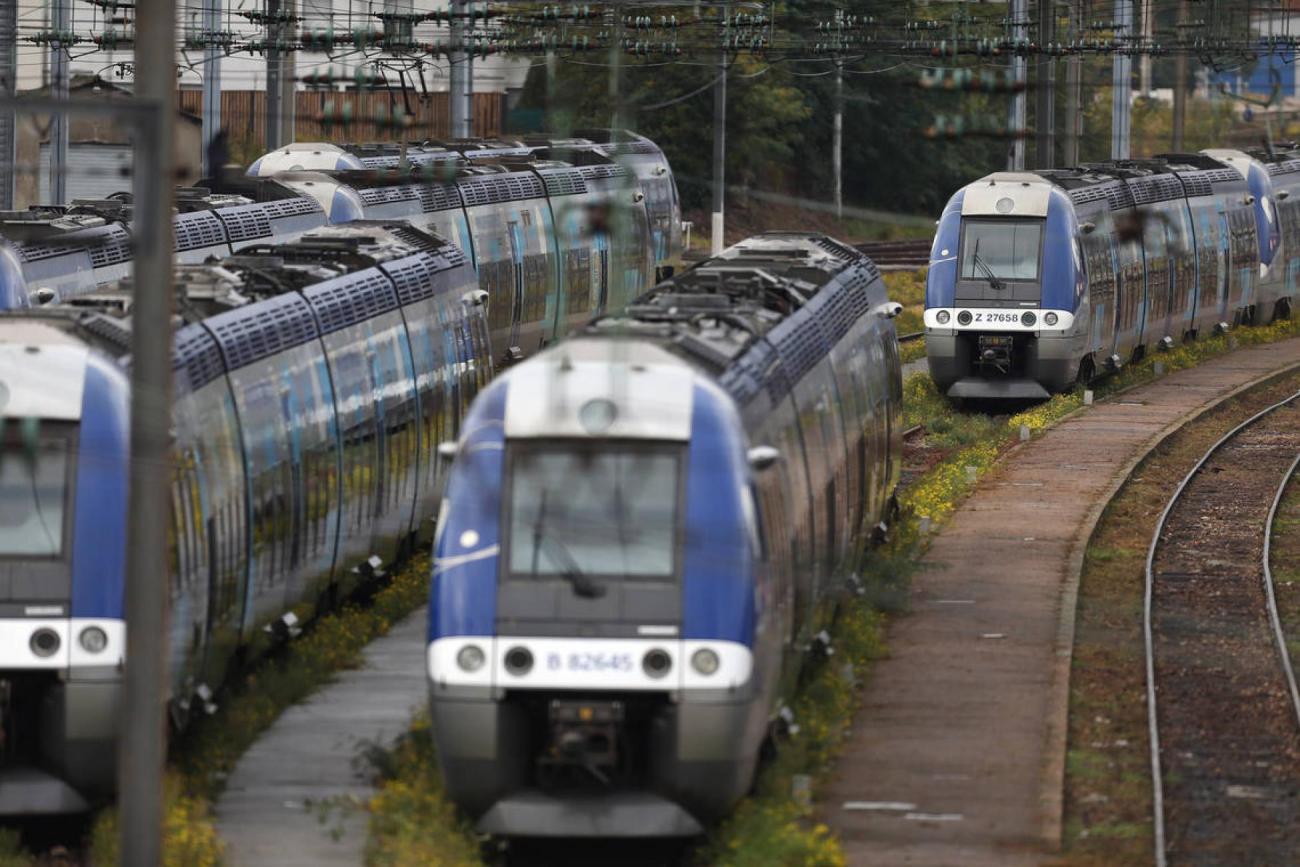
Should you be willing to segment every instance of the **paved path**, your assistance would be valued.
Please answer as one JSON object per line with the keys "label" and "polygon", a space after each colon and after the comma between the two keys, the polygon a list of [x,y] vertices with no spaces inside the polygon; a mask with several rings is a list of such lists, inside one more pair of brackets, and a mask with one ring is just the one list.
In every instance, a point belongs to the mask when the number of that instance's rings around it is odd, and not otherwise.
{"label": "paved path", "polygon": [[366,813],[356,810],[331,810],[323,823],[320,809],[308,806],[331,798],[368,797],[371,788],[355,772],[353,762],[364,742],[388,743],[408,726],[413,709],[425,700],[424,653],[427,614],[419,609],[365,649],[363,667],[343,673],[336,681],[301,704],[288,709],[240,759],[216,808],[218,830],[227,848],[226,864],[232,867],[360,865],[367,831]]}
{"label": "paved path", "polygon": [[1227,395],[1273,371],[1300,364],[1300,338],[1268,346],[1245,349],[1170,376],[1072,416],[1039,438],[1010,452],[936,537],[914,582],[911,614],[894,622],[889,633],[890,657],[874,667],[853,734],[822,797],[821,816],[837,831],[852,865],[1037,865],[1059,846],[1073,613],[1083,549],[1101,512],[1132,466],[1167,433]]}

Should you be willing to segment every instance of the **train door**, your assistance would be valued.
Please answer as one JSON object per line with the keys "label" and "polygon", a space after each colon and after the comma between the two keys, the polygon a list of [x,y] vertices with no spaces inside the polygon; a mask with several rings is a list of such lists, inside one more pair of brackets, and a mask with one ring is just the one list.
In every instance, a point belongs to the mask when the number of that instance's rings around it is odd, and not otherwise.
{"label": "train door", "polygon": [[1225,196],[1216,196],[1217,211],[1216,216],[1218,233],[1216,255],[1218,274],[1218,281],[1216,285],[1216,312],[1217,322],[1225,322],[1231,319],[1230,310],[1231,288],[1232,284],[1231,269],[1232,240],[1229,216],[1226,210],[1227,205]]}
{"label": "train door", "polygon": [[511,324],[509,346],[520,346],[520,327],[523,314],[524,296],[524,275],[523,271],[525,243],[520,228],[518,219],[507,221],[507,236],[513,280],[512,285]]}

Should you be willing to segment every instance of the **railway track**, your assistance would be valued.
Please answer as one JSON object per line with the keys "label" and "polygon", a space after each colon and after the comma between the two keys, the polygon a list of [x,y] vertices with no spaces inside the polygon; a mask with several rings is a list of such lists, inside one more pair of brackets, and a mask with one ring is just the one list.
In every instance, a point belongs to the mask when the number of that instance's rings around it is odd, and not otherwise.
{"label": "railway track", "polygon": [[1156,525],[1146,561],[1144,617],[1156,864],[1291,863],[1300,848],[1300,696],[1279,622],[1268,567],[1268,535],[1279,500],[1300,459],[1300,396],[1300,392],[1252,416],[1213,445],[1176,489]]}
{"label": "railway track", "polygon": [[857,245],[857,249],[870,256],[877,266],[883,270],[909,270],[923,267],[928,264],[931,239],[867,242]]}

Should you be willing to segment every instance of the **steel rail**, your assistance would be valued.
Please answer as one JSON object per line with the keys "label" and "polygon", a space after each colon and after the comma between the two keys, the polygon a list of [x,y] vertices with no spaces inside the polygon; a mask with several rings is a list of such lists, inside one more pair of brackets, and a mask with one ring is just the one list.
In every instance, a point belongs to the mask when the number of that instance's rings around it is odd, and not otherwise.
{"label": "steel rail", "polygon": [[1300,466],[1300,454],[1299,452],[1279,484],[1266,519],[1262,560],[1263,568],[1263,582],[1267,598],[1269,613],[1282,665],[1286,673],[1288,685],[1298,724],[1300,724],[1300,694],[1277,607],[1270,564],[1272,529],[1285,492]]}
{"label": "steel rail", "polygon": [[[1156,867],[1167,867],[1163,782],[1162,778],[1155,683],[1154,642],[1152,625],[1153,577],[1154,558],[1169,515],[1188,486],[1214,454],[1248,427],[1277,410],[1300,399],[1300,391],[1260,411],[1233,428],[1211,446],[1182,480],[1168,501],[1157,522],[1148,551],[1145,564],[1144,613],[1143,623],[1145,647],[1146,689],[1153,795],[1153,826]],[[1293,674],[1288,663],[1285,667],[1294,697],[1296,688]]]}

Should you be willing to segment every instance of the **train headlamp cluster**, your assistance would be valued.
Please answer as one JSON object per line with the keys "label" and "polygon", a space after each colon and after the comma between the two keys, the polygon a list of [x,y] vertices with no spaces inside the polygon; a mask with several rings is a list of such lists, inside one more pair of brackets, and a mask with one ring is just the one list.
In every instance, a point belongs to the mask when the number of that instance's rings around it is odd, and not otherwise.
{"label": "train headlamp cluster", "polygon": [[618,415],[618,408],[613,402],[602,398],[596,398],[585,403],[579,410],[579,419],[585,431],[590,434],[597,435],[604,433],[612,426]]}
{"label": "train headlamp cluster", "polygon": [[691,665],[698,674],[708,676],[717,672],[720,666],[720,661],[716,652],[707,648],[702,648],[695,651],[691,657]]}
{"label": "train headlamp cluster", "polygon": [[1023,313],[1021,318],[1022,324],[1026,326],[1033,326],[1036,322],[1037,318],[1035,314],[1029,310]]}
{"label": "train headlamp cluster", "polygon": [[665,650],[654,648],[645,653],[642,662],[643,671],[650,677],[657,679],[666,676],[672,668],[672,658]]}
{"label": "train headlamp cluster", "polygon": [[958,313],[957,318],[958,323],[963,326],[971,324],[973,318],[971,312],[963,310]]}
{"label": "train headlamp cluster", "polygon": [[30,649],[37,657],[48,658],[57,653],[61,645],[61,639],[58,633],[51,629],[42,627],[33,633],[29,642]]}
{"label": "train headlamp cluster", "polygon": [[467,644],[456,653],[456,663],[464,672],[474,672],[482,668],[486,661],[485,652],[475,644]]}
{"label": "train headlamp cluster", "polygon": [[78,642],[84,651],[93,654],[99,654],[107,648],[108,638],[104,630],[96,626],[87,626],[81,630],[78,636]]}
{"label": "train headlamp cluster", "polygon": [[534,658],[530,650],[525,647],[518,646],[512,648],[506,653],[504,661],[506,670],[517,677],[526,674],[532,669]]}
{"label": "train headlamp cluster", "polygon": [[1048,312],[1044,314],[1044,323],[1048,326],[1054,326],[1057,324],[1059,317],[1055,312]]}
{"label": "train headlamp cluster", "polygon": [[951,318],[951,314],[946,310],[940,310],[936,315],[937,322],[941,325],[947,325]]}

